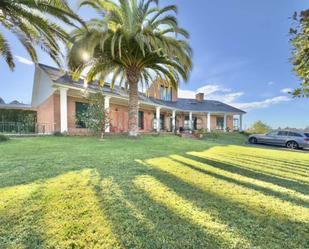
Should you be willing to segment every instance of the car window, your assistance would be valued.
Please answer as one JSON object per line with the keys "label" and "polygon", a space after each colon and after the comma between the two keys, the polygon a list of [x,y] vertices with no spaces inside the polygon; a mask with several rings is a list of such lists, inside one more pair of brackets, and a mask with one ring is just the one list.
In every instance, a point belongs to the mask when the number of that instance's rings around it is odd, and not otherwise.
{"label": "car window", "polygon": [[278,134],[280,136],[288,136],[288,132],[286,131],[279,131]]}
{"label": "car window", "polygon": [[304,133],[306,137],[309,137],[309,133]]}
{"label": "car window", "polygon": [[294,132],[289,132],[289,136],[298,137],[302,137],[302,135],[298,133]]}
{"label": "car window", "polygon": [[278,134],[278,132],[276,131],[274,131],[269,133],[266,135],[274,136]]}

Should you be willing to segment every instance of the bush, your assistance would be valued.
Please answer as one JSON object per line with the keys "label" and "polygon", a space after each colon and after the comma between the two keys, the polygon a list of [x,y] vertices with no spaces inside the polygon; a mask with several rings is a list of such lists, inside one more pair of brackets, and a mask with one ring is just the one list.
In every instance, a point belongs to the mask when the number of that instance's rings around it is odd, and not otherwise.
{"label": "bush", "polygon": [[66,134],[59,132],[61,131],[57,131],[53,133],[53,135],[59,137],[67,135]]}
{"label": "bush", "polygon": [[246,131],[240,131],[239,134],[241,134],[245,136],[248,136],[252,134]]}
{"label": "bush", "polygon": [[4,142],[9,140],[9,137],[8,137],[4,135],[1,135],[0,133],[0,142]]}
{"label": "bush", "polygon": [[208,133],[204,133],[204,137],[207,139],[215,139],[219,138],[220,135],[219,132],[206,132]]}

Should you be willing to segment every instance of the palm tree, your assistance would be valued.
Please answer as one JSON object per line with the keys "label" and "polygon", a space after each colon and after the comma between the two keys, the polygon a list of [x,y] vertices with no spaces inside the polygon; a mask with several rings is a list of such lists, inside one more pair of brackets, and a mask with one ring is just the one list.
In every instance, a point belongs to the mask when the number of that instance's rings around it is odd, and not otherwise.
{"label": "palm tree", "polygon": [[[66,42],[69,37],[66,31],[54,22],[50,20],[52,18],[57,19],[67,24],[75,26],[73,22],[75,20],[81,21],[78,17],[70,8],[65,0],[0,0],[0,26],[16,35],[18,39],[30,55],[31,59],[36,63],[38,59],[35,47],[38,46],[48,53],[55,62],[60,66],[60,48],[57,40],[59,40]],[[13,56],[8,42],[3,33],[0,30],[0,54],[6,61],[11,70],[13,70],[15,66]]]}
{"label": "palm tree", "polygon": [[187,40],[189,36],[185,30],[179,27],[175,15],[177,8],[173,5],[162,8],[159,7],[159,0],[120,0],[117,2],[110,0],[82,0],[80,6],[87,5],[92,7],[98,11],[102,18],[93,19],[88,22],[85,28],[77,29],[72,33],[72,38],[73,44],[70,48],[68,58],[69,66],[72,71],[73,77],[77,79],[87,68],[86,81],[90,83],[97,79],[102,87],[108,74],[113,75],[111,86],[113,87],[116,81],[125,86],[129,91],[129,135],[134,136],[138,135],[138,89],[139,83],[149,89],[149,84],[157,80],[166,82],[171,86],[177,87],[181,77],[186,82],[192,67],[191,56],[192,52]]}

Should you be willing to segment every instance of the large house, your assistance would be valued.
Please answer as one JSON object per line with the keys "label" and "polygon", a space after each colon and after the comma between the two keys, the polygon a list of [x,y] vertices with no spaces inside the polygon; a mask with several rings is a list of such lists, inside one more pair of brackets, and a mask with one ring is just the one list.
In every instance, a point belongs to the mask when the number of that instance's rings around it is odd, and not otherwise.
{"label": "large house", "polygon": [[[125,89],[118,87],[111,89],[107,83],[102,90],[95,82],[88,86],[84,84],[84,80],[73,81],[67,72],[42,64],[37,64],[35,72],[31,106],[37,109],[37,121],[40,127],[44,127],[44,133],[52,133],[57,131],[66,132],[72,135],[83,135],[89,132],[84,125],[77,121],[77,117],[85,108],[90,101],[85,97],[85,92],[96,92],[101,91],[105,98],[105,108],[109,110],[110,125],[106,128],[106,132],[115,133],[128,132],[128,94]],[[140,132],[166,132],[204,129],[209,131],[216,130],[228,131],[237,130],[242,130],[242,117],[245,112],[236,108],[218,101],[204,99],[204,94],[198,93],[195,99],[190,99],[178,98],[178,89],[170,88],[162,84],[155,83],[149,88],[149,97],[142,93],[139,94],[139,124]]]}

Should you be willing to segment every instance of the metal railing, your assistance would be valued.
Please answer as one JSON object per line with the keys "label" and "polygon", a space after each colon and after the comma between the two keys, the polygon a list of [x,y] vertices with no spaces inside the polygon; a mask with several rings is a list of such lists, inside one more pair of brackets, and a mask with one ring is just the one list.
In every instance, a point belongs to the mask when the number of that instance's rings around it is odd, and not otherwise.
{"label": "metal railing", "polygon": [[48,123],[32,123],[14,122],[0,122],[0,133],[6,134],[17,135],[37,134],[51,134],[53,129],[53,125]]}

